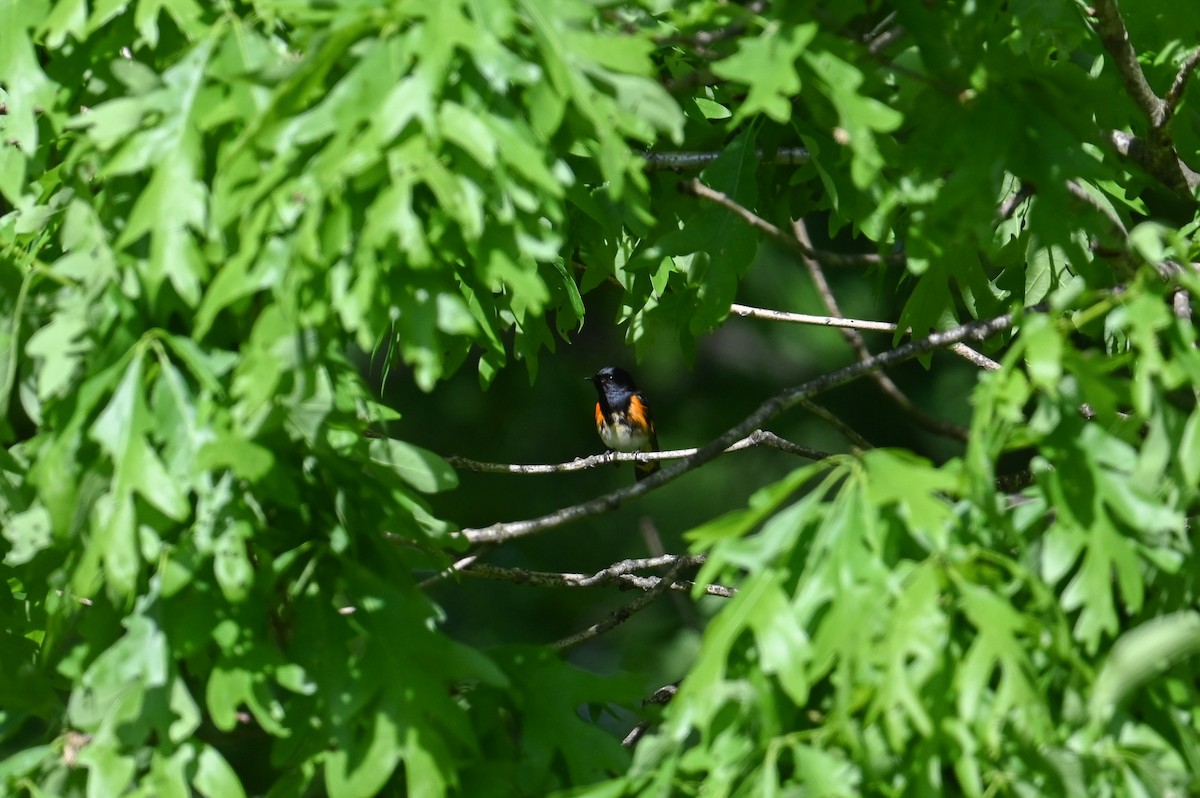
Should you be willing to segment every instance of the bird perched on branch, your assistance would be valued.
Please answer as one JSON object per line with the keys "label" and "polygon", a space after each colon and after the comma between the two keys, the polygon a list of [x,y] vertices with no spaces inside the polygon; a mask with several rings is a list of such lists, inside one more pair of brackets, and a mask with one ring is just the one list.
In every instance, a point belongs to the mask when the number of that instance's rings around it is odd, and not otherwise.
{"label": "bird perched on branch", "polygon": [[[594,384],[599,398],[595,408],[596,426],[601,439],[608,449],[621,452],[650,452],[659,450],[654,424],[647,402],[629,373],[617,367],[608,366],[602,369],[594,375],[586,379]],[[635,463],[635,477],[639,481],[658,470],[661,465],[656,461]]]}

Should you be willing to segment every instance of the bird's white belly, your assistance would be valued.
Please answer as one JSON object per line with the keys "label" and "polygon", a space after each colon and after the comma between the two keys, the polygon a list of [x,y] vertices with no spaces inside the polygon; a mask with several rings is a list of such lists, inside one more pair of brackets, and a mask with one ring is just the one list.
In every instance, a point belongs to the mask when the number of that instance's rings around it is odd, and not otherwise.
{"label": "bird's white belly", "polygon": [[623,452],[632,452],[646,450],[649,444],[649,436],[642,431],[626,424],[615,423],[601,428],[600,433],[603,443],[610,449]]}

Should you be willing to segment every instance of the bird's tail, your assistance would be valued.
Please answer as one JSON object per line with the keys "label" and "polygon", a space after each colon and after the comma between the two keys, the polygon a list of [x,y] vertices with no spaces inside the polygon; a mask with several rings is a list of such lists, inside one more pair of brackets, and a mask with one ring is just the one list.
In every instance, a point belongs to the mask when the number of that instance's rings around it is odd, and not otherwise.
{"label": "bird's tail", "polygon": [[639,482],[660,469],[660,461],[648,461],[644,462],[635,462],[635,479]]}

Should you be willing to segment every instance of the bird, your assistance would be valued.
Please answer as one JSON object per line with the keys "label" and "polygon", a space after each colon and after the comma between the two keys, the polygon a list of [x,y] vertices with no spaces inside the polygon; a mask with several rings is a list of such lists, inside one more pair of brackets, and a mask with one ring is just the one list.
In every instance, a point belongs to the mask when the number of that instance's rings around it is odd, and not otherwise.
{"label": "bird", "polygon": [[[644,396],[638,389],[631,375],[619,367],[609,366],[584,379],[593,383],[598,395],[598,401],[595,407],[595,418],[597,430],[602,441],[609,450],[624,452],[644,452],[659,451],[655,427],[648,404]],[[640,481],[661,468],[657,461],[635,462],[635,479]]]}

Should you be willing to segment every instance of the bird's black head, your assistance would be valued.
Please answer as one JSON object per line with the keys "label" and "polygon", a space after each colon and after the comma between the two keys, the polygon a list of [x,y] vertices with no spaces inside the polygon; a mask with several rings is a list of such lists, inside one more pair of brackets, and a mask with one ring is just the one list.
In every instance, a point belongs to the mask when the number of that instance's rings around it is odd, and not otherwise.
{"label": "bird's black head", "polygon": [[612,385],[631,391],[636,391],[637,387],[631,375],[619,367],[610,366],[603,368],[591,377],[585,378],[598,387]]}
{"label": "bird's black head", "polygon": [[623,405],[622,399],[633,393],[637,392],[637,386],[629,373],[618,367],[609,366],[603,368],[594,375],[585,379],[593,383],[599,395],[607,400],[611,405],[618,406]]}

